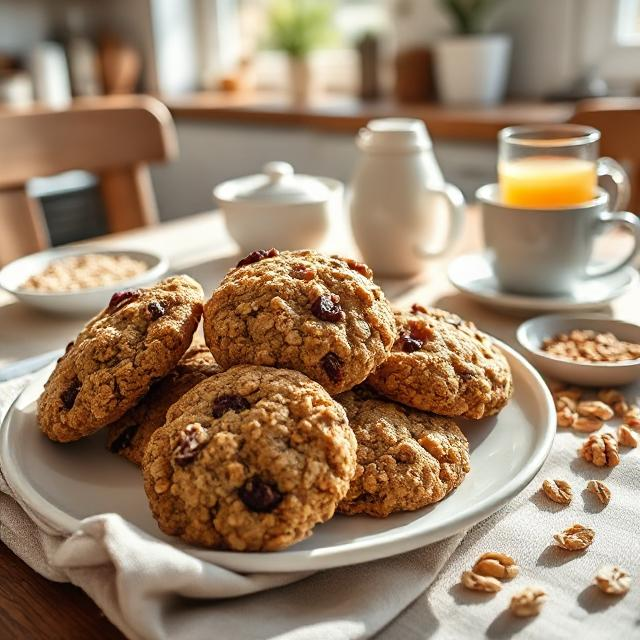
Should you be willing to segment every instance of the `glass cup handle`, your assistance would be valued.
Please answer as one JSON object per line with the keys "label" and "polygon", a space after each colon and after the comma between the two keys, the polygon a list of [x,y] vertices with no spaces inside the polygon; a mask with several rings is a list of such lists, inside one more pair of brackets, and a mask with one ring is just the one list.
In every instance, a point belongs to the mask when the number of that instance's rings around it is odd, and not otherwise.
{"label": "glass cup handle", "polygon": [[587,277],[591,278],[604,276],[615,272],[632,262],[640,252],[640,219],[635,214],[624,211],[616,212],[601,212],[596,223],[599,226],[622,225],[628,228],[632,233],[634,237],[634,246],[631,252],[621,260],[614,263],[609,263],[600,267],[588,267],[587,272]]}
{"label": "glass cup handle", "polygon": [[608,176],[613,184],[613,189],[610,184],[599,184],[609,193],[609,209],[612,211],[622,211],[627,207],[630,199],[630,181],[628,176],[622,165],[613,159],[608,157],[603,157],[598,159],[596,169],[599,183],[601,177]]}
{"label": "glass cup handle", "polygon": [[430,250],[418,245],[416,248],[421,257],[426,258],[433,258],[441,256],[449,251],[455,243],[461,234],[463,226],[465,214],[465,201],[464,196],[460,190],[455,186],[446,182],[442,189],[430,189],[430,192],[443,198],[447,205],[449,213],[449,225],[447,237],[442,248],[438,250]]}

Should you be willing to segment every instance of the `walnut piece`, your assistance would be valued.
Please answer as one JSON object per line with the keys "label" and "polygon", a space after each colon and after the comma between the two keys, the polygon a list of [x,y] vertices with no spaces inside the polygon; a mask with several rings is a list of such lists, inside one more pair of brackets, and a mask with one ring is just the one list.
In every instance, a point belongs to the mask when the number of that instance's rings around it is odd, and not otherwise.
{"label": "walnut piece", "polygon": [[538,587],[533,587],[529,586],[515,594],[511,599],[509,607],[512,614],[518,617],[531,617],[539,614],[542,607],[547,599],[547,595],[545,591]]}
{"label": "walnut piece", "polygon": [[631,583],[631,576],[623,569],[616,566],[611,565],[601,567],[595,577],[594,583],[605,593],[611,595],[621,595],[625,594],[629,591]]}
{"label": "walnut piece", "polygon": [[602,482],[597,480],[589,480],[587,484],[587,490],[595,495],[602,504],[607,505],[611,498],[611,492],[609,488]]}
{"label": "walnut piece", "polygon": [[576,411],[578,405],[577,401],[572,398],[568,396],[561,395],[555,398],[555,406],[558,411],[567,408],[572,412]]}
{"label": "walnut piece", "polygon": [[564,549],[571,551],[577,551],[585,549],[591,545],[595,536],[595,531],[587,528],[579,524],[575,524],[560,533],[554,535],[557,545]]}
{"label": "walnut piece", "polygon": [[637,447],[640,441],[640,436],[630,429],[627,425],[624,424],[619,427],[617,434],[617,440],[619,445],[633,448]]}
{"label": "walnut piece", "polygon": [[557,427],[573,427],[578,416],[567,405],[561,409],[557,411]]}
{"label": "walnut piece", "polygon": [[573,426],[574,429],[580,432],[586,433],[590,433],[599,430],[605,424],[602,420],[594,416],[578,416],[575,420]]}
{"label": "walnut piece", "polygon": [[493,577],[479,575],[471,571],[464,571],[461,577],[461,583],[468,589],[490,593],[494,593],[500,591],[502,587],[500,581]]}
{"label": "walnut piece", "polygon": [[606,388],[598,390],[597,396],[599,400],[612,407],[617,403],[624,402],[625,399],[622,393],[616,389]]}
{"label": "walnut piece", "polygon": [[481,555],[477,560],[473,567],[472,572],[478,575],[491,577],[501,579],[510,579],[515,577],[519,574],[519,569],[512,557],[502,553],[496,552],[489,552]]}
{"label": "walnut piece", "polygon": [[599,467],[605,466],[610,467],[616,466],[619,462],[618,445],[614,437],[611,434],[606,433],[602,434],[591,434],[584,443],[581,449],[581,455],[587,461]]}
{"label": "walnut piece", "polygon": [[545,479],[542,485],[543,491],[548,498],[556,503],[566,505],[570,503],[572,499],[572,489],[570,484],[564,480],[556,479],[553,480]]}
{"label": "walnut piece", "polygon": [[579,402],[583,394],[582,388],[574,387],[567,387],[562,385],[552,388],[552,394],[555,399],[562,397],[568,398],[574,401],[574,403]]}
{"label": "walnut piece", "polygon": [[613,417],[614,413],[610,406],[601,401],[595,400],[583,401],[578,403],[576,410],[580,416],[597,418],[603,421],[609,420]]}
{"label": "walnut piece", "polygon": [[634,405],[629,407],[622,417],[623,417],[623,423],[630,428],[640,430],[640,407]]}

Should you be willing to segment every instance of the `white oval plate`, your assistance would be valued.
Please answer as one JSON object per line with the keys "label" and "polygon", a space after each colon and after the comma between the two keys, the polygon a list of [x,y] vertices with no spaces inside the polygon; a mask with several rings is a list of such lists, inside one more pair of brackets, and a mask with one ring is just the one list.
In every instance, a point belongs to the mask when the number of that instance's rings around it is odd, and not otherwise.
{"label": "white oval plate", "polygon": [[637,287],[640,280],[640,276],[634,267],[628,266],[609,275],[583,281],[571,294],[555,296],[530,296],[511,293],[502,290],[497,282],[489,259],[482,252],[460,256],[450,262],[448,269],[449,280],[459,291],[480,302],[489,306],[506,310],[544,313],[599,309]]}
{"label": "white oval plate", "polygon": [[138,469],[120,457],[108,453],[104,447],[104,437],[101,433],[72,444],[55,444],[41,434],[36,423],[35,404],[51,368],[37,376],[16,401],[5,418],[0,435],[0,459],[6,480],[15,492],[40,519],[63,532],[73,532],[84,518],[102,513],[115,512],[149,534],[206,561],[240,572],[282,572],[316,570],[365,562],[401,553],[447,537],[476,523],[495,512],[525,487],[542,465],[550,450],[556,429],[552,399],[541,377],[522,357],[503,345],[513,371],[515,392],[512,401],[498,416],[477,422],[459,421],[470,442],[472,470],[461,486],[442,502],[415,512],[395,514],[385,519],[338,516],[315,528],[311,537],[285,550],[273,553],[245,553],[207,550],[186,545],[161,533],[151,516]]}

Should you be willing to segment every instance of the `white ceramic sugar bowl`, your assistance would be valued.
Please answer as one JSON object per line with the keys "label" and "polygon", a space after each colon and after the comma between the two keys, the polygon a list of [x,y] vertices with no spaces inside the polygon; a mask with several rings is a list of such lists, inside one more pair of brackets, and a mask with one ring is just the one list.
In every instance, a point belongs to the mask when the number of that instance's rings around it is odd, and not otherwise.
{"label": "white ceramic sugar bowl", "polygon": [[263,173],[223,182],[214,189],[214,196],[223,212],[229,233],[243,251],[249,252],[257,249],[275,247],[282,250],[313,248],[320,246],[328,231],[332,214],[342,205],[343,184],[335,179],[295,174],[292,166],[285,162],[270,162],[263,167]]}

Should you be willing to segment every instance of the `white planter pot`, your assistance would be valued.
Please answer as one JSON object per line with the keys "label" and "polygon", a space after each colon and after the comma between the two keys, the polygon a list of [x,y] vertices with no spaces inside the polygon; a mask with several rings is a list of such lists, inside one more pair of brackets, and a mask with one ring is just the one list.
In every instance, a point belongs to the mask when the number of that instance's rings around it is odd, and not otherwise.
{"label": "white planter pot", "polygon": [[439,97],[445,105],[492,105],[500,102],[504,98],[511,48],[511,40],[509,36],[501,34],[493,35],[467,36],[448,38],[437,41],[434,48],[436,77]]}

